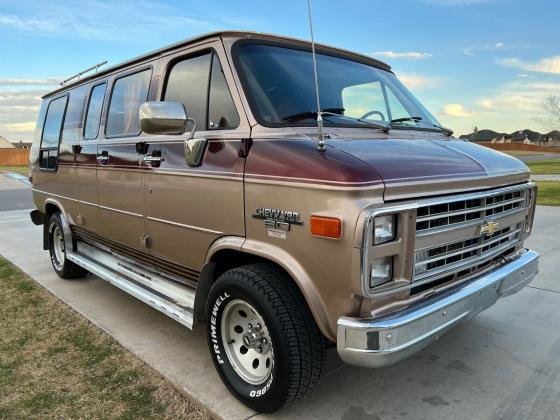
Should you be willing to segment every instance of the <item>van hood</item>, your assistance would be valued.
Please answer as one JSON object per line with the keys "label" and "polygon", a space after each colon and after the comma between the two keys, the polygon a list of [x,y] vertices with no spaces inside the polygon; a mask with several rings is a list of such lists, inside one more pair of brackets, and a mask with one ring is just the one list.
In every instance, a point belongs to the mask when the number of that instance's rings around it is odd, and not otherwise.
{"label": "van hood", "polygon": [[389,139],[354,140],[332,139],[327,144],[358,159],[367,164],[378,173],[385,185],[384,200],[391,200],[421,196],[495,187],[529,181],[530,171],[524,163],[513,157],[476,144],[460,140],[412,139]]}

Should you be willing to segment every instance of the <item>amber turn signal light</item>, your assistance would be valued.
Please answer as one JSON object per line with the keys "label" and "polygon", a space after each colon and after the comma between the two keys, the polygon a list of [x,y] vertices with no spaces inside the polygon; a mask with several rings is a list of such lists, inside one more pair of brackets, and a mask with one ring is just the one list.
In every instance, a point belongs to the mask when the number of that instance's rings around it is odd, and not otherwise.
{"label": "amber turn signal light", "polygon": [[341,237],[341,220],[337,218],[324,217],[320,216],[310,216],[310,233],[314,235],[319,236],[337,239]]}

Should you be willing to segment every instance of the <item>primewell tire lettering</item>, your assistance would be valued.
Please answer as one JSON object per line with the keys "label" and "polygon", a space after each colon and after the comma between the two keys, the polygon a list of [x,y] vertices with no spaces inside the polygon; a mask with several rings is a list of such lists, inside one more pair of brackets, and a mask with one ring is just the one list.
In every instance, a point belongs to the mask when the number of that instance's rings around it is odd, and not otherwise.
{"label": "primewell tire lettering", "polygon": [[262,396],[266,394],[266,393],[270,388],[273,381],[273,375],[271,374],[269,379],[264,387],[258,390],[252,390],[249,395],[252,398],[257,398]]}
{"label": "primewell tire lettering", "polygon": [[224,362],[220,352],[218,339],[217,334],[217,326],[216,328],[217,320],[217,314],[219,309],[221,305],[226,299],[231,296],[226,292],[225,292],[217,298],[214,304],[212,311],[212,315],[210,319],[211,336],[211,340],[213,345],[212,347],[218,363],[223,364]]}

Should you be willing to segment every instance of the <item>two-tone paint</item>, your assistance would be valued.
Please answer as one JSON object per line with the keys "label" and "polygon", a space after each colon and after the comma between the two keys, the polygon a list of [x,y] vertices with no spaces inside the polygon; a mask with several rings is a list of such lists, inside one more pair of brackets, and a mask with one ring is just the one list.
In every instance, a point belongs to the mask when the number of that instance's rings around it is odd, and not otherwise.
{"label": "two-tone paint", "polygon": [[[528,169],[517,160],[473,144],[450,139],[443,134],[392,129],[389,134],[368,129],[350,128],[327,128],[326,152],[317,152],[314,128],[268,128],[259,125],[251,111],[233,62],[232,46],[241,39],[277,42],[308,48],[308,42],[280,37],[239,32],[222,32],[208,35],[170,46],[98,73],[46,95],[44,103],[59,95],[69,94],[69,99],[57,171],[42,171],[37,162],[45,105],[41,109],[31,159],[34,199],[38,210],[48,214],[55,207],[64,213],[75,234],[175,278],[179,277],[196,287],[198,276],[224,252],[255,256],[275,263],[287,271],[303,293],[319,327],[327,338],[336,341],[337,320],[342,316],[359,316],[375,302],[362,294],[361,260],[363,219],[368,210],[399,200],[478,190],[528,181]],[[240,119],[240,125],[234,130],[198,131],[195,136],[209,140],[200,166],[190,167],[185,162],[183,142],[188,136],[153,136],[142,133],[133,137],[109,138],[105,135],[108,96],[115,80],[123,75],[147,68],[151,69],[151,82],[146,100],[161,100],[164,80],[171,64],[178,59],[207,50],[213,50],[219,58]],[[108,83],[98,138],[83,140],[83,119],[90,89],[101,82]],[[270,234],[263,220],[252,216],[259,207],[298,212],[302,224],[293,224],[284,238]],[[342,236],[336,240],[310,235],[309,219],[313,214],[342,220]],[[389,71],[389,66],[365,56],[326,46],[318,46],[319,50],[358,59]],[[398,294],[376,302],[376,310],[391,306],[394,301],[405,301],[409,296]],[[149,155],[161,156],[161,162],[149,163],[143,158]],[[205,299],[203,292],[196,299]]]}

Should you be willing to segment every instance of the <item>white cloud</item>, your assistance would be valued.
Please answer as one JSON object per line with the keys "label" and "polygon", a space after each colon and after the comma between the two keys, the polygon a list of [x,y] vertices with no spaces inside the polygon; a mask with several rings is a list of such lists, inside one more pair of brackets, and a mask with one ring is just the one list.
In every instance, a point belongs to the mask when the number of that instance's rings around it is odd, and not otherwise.
{"label": "white cloud", "polygon": [[376,57],[381,57],[389,59],[398,59],[413,60],[417,60],[429,58],[434,55],[424,52],[419,52],[411,51],[407,52],[385,51],[375,52],[370,54],[371,56]]}
{"label": "white cloud", "polygon": [[471,117],[472,113],[468,112],[462,104],[445,104],[441,110],[441,114],[448,116],[455,117]]}
{"label": "white cloud", "polygon": [[[147,33],[160,35],[182,33],[189,34],[218,28],[224,26],[224,20],[218,16],[208,15],[212,20],[188,14],[183,7],[174,7],[158,1],[152,2],[143,1],[133,2],[102,2],[94,0],[82,0],[79,8],[66,0],[54,0],[50,2],[32,2],[28,0],[20,0],[19,5],[22,11],[22,15],[4,14],[0,13],[0,27],[35,33],[40,32],[48,36],[73,37],[98,41],[125,41],[145,42]],[[246,20],[252,27],[256,25],[255,21]],[[242,18],[236,18],[237,23]]]}
{"label": "white cloud", "polygon": [[28,141],[32,140],[35,123],[41,102],[41,96],[46,92],[43,90],[20,90],[13,91],[0,91],[0,135],[10,140],[15,141],[23,140]]}
{"label": "white cloud", "polygon": [[560,93],[560,83],[542,82],[536,82],[525,80],[510,83],[493,95],[480,98],[477,102],[483,110],[501,112],[522,111],[528,114],[542,112],[542,105],[546,97],[551,95]]}
{"label": "white cloud", "polygon": [[28,134],[33,132],[36,124],[35,121],[26,121],[28,122],[16,123],[12,123],[0,124],[0,131],[4,131],[14,133],[12,134],[17,134],[21,135],[23,133]]}
{"label": "white cloud", "polygon": [[473,127],[486,128],[501,132],[510,132],[527,128],[542,132],[543,128],[537,121],[538,117],[544,116],[543,103],[548,96],[560,94],[560,82],[541,82],[531,78],[516,78],[510,82],[497,87],[494,91],[490,91],[473,102],[465,104],[466,112],[471,114],[470,118],[458,118],[442,112],[438,114],[441,123],[454,129],[456,133],[471,133]]}
{"label": "white cloud", "polygon": [[517,58],[509,58],[505,59],[497,60],[498,64],[505,66],[517,68],[527,71],[556,74],[560,74],[560,54],[555,56],[547,57],[540,60],[534,62],[524,61]]}
{"label": "white cloud", "polygon": [[25,17],[14,15],[0,15],[0,26],[26,31],[31,31],[54,32],[61,29],[56,18],[34,17]]}
{"label": "white cloud", "polygon": [[194,4],[173,6],[162,0],[140,1],[131,2],[119,1],[106,2],[95,0],[81,0],[77,8],[75,2],[68,0],[52,0],[48,2],[40,2],[29,0],[18,0],[18,8],[22,13],[14,14],[0,12],[0,27],[52,37],[75,38],[99,41],[121,41],[145,43],[149,34],[152,43],[162,39],[176,38],[178,33],[186,37],[227,27],[261,30],[265,29],[267,21],[262,18],[248,14],[238,15],[222,12],[207,13],[207,7]]}
{"label": "white cloud", "polygon": [[440,79],[435,77],[430,77],[422,75],[411,73],[399,73],[398,76],[402,83],[410,89],[427,89],[436,87],[440,85]]}
{"label": "white cloud", "polygon": [[40,104],[41,97],[46,91],[40,90],[23,90],[19,91],[12,91],[0,92],[0,106],[31,106],[35,105]]}
{"label": "white cloud", "polygon": [[513,50],[523,48],[527,48],[531,45],[524,43],[513,43],[495,42],[478,45],[472,45],[462,49],[463,55],[474,56],[476,51],[489,52],[508,50]]}
{"label": "white cloud", "polygon": [[0,78],[0,86],[39,86],[43,85],[48,86],[53,86],[58,85],[61,79],[52,77],[48,78],[40,79],[18,78]]}

